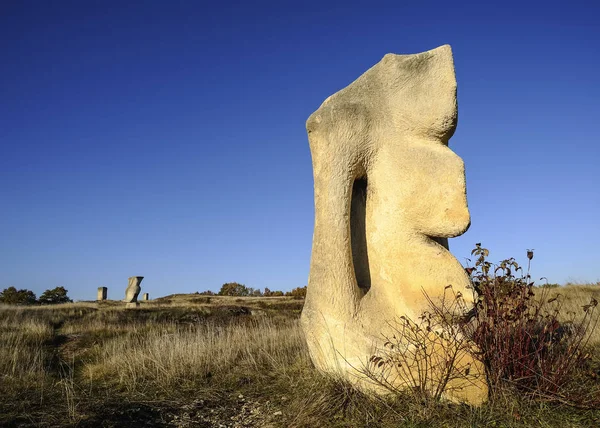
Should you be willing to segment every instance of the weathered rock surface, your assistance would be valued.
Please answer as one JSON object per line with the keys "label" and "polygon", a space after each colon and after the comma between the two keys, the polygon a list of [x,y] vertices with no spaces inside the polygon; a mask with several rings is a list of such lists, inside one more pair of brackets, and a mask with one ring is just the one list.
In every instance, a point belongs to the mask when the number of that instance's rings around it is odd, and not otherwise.
{"label": "weathered rock surface", "polygon": [[[312,158],[314,177],[315,221],[309,283],[301,320],[313,362],[321,370],[341,375],[362,387],[369,388],[356,370],[364,365],[389,328],[387,323],[402,315],[416,319],[427,306],[426,293],[434,300],[442,295],[447,284],[468,296],[469,280],[461,265],[448,250],[447,238],[462,235],[470,225],[463,161],[447,146],[457,124],[456,84],[451,47],[443,46],[430,51],[413,55],[388,55],[348,86],[326,99],[317,111],[310,116],[306,124]],[[481,381],[455,393],[449,398],[474,403],[482,402],[488,392],[482,375]],[[481,365],[474,361],[471,371],[483,370]]]}
{"label": "weathered rock surface", "polygon": [[107,287],[98,287],[97,298],[98,301],[103,301],[107,299]]}
{"label": "weathered rock surface", "polygon": [[124,301],[127,303],[135,303],[141,290],[141,286],[140,285],[144,277],[140,276],[133,276],[128,278],[128,286],[125,293],[126,295]]}

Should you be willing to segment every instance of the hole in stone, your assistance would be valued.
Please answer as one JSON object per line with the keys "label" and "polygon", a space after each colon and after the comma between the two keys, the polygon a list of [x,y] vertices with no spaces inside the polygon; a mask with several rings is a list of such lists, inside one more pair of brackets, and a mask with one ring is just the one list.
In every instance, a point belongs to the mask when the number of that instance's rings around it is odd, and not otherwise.
{"label": "hole in stone", "polygon": [[371,280],[367,248],[366,229],[366,215],[367,189],[367,178],[359,178],[354,181],[352,193],[350,220],[351,243],[353,263],[356,281],[358,286],[366,293],[371,288]]}
{"label": "hole in stone", "polygon": [[444,238],[440,237],[429,236],[430,239],[439,244],[448,250],[449,248],[448,242],[448,238]]}

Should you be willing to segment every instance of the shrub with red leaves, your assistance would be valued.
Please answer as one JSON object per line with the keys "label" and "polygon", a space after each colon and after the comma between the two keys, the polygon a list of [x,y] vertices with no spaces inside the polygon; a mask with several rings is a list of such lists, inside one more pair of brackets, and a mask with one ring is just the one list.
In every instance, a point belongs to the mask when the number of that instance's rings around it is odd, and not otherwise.
{"label": "shrub with red leaves", "polygon": [[[582,312],[568,321],[559,322],[562,299],[560,294],[548,299],[549,288],[535,288],[528,269],[526,274],[512,257],[495,266],[487,260],[488,250],[477,244],[471,254],[477,257],[474,268],[467,268],[476,297],[475,308],[471,313],[472,321],[465,325],[466,332],[480,348],[480,357],[486,367],[486,375],[492,397],[507,385],[528,395],[571,403],[589,402],[590,397],[585,398],[573,392],[573,382],[588,362],[587,339],[592,329],[596,327],[597,318],[592,316],[598,301],[592,299],[589,304],[582,307]],[[528,250],[527,255],[529,263],[533,257],[533,250]]]}

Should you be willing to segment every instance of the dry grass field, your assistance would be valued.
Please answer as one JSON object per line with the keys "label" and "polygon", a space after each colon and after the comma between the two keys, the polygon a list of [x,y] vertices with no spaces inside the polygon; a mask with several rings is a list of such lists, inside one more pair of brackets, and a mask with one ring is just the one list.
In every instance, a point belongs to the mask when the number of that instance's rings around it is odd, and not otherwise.
{"label": "dry grass field", "polygon": [[[564,427],[600,425],[600,409],[579,409],[565,405],[527,400],[510,394],[480,408],[448,403],[426,404],[415,402],[409,395],[384,398],[365,396],[343,382],[320,374],[312,367],[298,322],[303,302],[287,297],[245,298],[191,295],[175,295],[142,303],[140,308],[125,310],[122,302],[79,303],[37,307],[0,307],[0,426],[66,426],[283,427],[311,427],[548,426]],[[551,295],[561,294],[563,301],[561,313],[576,312],[594,296],[600,301],[600,286],[592,285],[563,287],[549,290]],[[597,327],[590,339],[591,349],[600,350],[600,331]],[[596,352],[593,364],[600,369],[600,354]]]}

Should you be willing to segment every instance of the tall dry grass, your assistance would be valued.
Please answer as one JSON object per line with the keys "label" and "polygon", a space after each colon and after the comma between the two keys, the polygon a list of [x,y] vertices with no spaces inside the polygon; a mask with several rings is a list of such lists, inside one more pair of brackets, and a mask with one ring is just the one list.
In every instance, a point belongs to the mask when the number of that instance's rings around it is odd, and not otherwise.
{"label": "tall dry grass", "polygon": [[151,383],[153,388],[166,389],[195,383],[213,376],[223,376],[233,372],[281,371],[295,364],[299,357],[307,360],[308,356],[303,336],[296,320],[277,321],[265,318],[242,324],[217,325],[212,323],[195,325],[182,328],[172,324],[163,324],[151,330],[139,331],[132,330],[126,334],[106,342],[100,350],[94,363],[89,365],[87,372],[92,379],[115,380],[129,391],[147,387]]}
{"label": "tall dry grass", "polygon": [[[538,289],[535,294],[540,298],[552,299],[557,298],[561,306],[558,319],[562,322],[576,321],[582,317],[584,307],[589,304],[591,299],[600,300],[600,284],[596,285],[592,284],[572,284],[563,287],[548,289]],[[589,334],[587,338],[589,345],[595,348],[600,348],[600,310],[596,310],[590,324],[598,326],[595,328],[590,328],[588,332]]]}
{"label": "tall dry grass", "polygon": [[[133,422],[117,412],[118,408],[170,405],[178,411],[201,398],[204,403],[198,414],[217,414],[207,426],[217,426],[233,417],[245,417],[244,409],[260,412],[260,418],[239,426],[377,426],[381,427],[404,426],[510,426],[542,423],[546,426],[574,426],[587,424],[600,414],[553,410],[519,403],[516,397],[509,403],[474,409],[463,406],[454,407],[442,404],[427,408],[401,396],[391,400],[366,396],[344,382],[322,375],[312,366],[301,330],[297,322],[298,303],[282,299],[249,300],[230,298],[179,302],[142,305],[140,310],[127,310],[116,304],[74,304],[29,308],[0,308],[0,426],[32,423],[40,425],[135,426],[139,420]],[[569,290],[557,289],[552,292],[565,292],[565,309],[585,303],[596,289]],[[237,305],[263,311],[260,316],[234,310]]]}
{"label": "tall dry grass", "polygon": [[0,372],[5,381],[12,379],[31,379],[45,377],[49,356],[45,348],[45,344],[53,339],[53,329],[47,319],[28,317],[26,312],[20,308],[14,310],[4,311],[4,316],[0,317]]}

